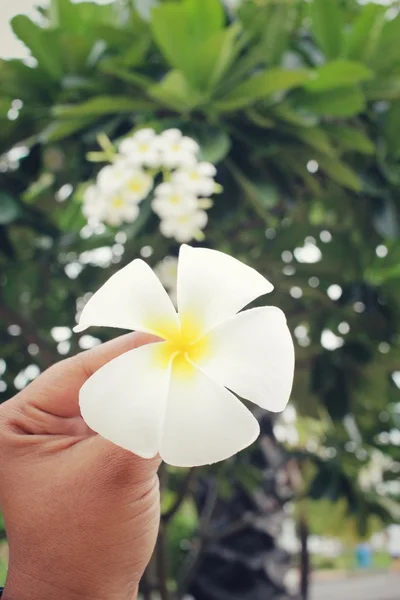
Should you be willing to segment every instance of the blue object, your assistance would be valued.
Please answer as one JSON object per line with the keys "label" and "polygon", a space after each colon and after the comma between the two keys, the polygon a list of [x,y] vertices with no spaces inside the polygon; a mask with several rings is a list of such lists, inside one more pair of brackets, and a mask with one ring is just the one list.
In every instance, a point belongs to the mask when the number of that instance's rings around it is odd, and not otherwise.
{"label": "blue object", "polygon": [[370,545],[366,541],[365,543],[361,543],[357,546],[355,554],[356,558],[357,567],[365,569],[366,568],[370,568],[372,565],[372,553]]}

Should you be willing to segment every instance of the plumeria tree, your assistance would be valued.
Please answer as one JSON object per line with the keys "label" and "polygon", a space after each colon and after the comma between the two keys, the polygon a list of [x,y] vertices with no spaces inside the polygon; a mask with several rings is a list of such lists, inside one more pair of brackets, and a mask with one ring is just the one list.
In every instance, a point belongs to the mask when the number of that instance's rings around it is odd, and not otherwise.
{"label": "plumeria tree", "polygon": [[[400,17],[396,8],[347,0],[296,2],[193,0],[144,2],[123,0],[106,5],[53,0],[34,23],[26,16],[15,17],[11,27],[32,53],[28,59],[0,62],[1,173],[0,230],[2,354],[0,392],[4,401],[55,361],[115,335],[104,329],[74,336],[71,331],[89,298],[116,270],[140,256],[155,268],[172,298],[176,292],[176,259],[181,241],[221,250],[254,267],[276,285],[269,301],[285,310],[296,345],[297,367],[292,402],[300,416],[324,425],[316,436],[311,427],[295,460],[303,473],[306,459],[320,469],[303,475],[315,498],[331,494],[335,482],[356,481],[375,447],[393,460],[386,476],[394,476],[398,458],[399,316],[399,244],[398,240],[400,128],[399,55]],[[277,445],[274,433],[285,442],[281,423],[265,412],[259,416],[262,432],[261,441],[247,452],[211,468],[161,471],[165,510],[156,554],[142,585],[147,599],[156,588],[164,599],[192,592],[196,599],[284,597],[285,554],[275,545],[283,506],[296,488],[286,454]]]}

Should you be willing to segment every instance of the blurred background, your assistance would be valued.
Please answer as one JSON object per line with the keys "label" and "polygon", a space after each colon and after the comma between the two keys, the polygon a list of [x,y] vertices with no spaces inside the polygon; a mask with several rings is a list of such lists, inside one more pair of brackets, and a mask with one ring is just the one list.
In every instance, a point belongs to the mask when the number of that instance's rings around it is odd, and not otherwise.
{"label": "blurred background", "polygon": [[[116,335],[107,329],[73,336],[72,327],[89,296],[117,269],[140,256],[155,268],[173,298],[179,242],[199,243],[231,254],[265,274],[276,286],[267,301],[284,309],[296,345],[297,367],[291,402],[282,415],[259,413],[262,437],[248,451],[212,467],[186,470],[161,468],[163,516],[156,552],[142,582],[142,600],[320,600],[397,600],[400,580],[400,237],[400,2],[357,0],[117,0],[97,3],[56,0],[36,4],[31,0],[0,0],[0,403],[7,400],[55,362]],[[97,197],[96,176],[118,157],[118,142],[145,127],[158,133],[177,128],[200,145],[199,159],[217,167],[211,201],[199,200],[200,219],[185,214],[181,223],[163,223],[152,209],[153,191],[142,198],[136,215],[117,213],[118,201],[107,194]],[[0,515],[0,584],[6,579],[7,542]],[[155,169],[149,173],[156,184],[163,175]]]}

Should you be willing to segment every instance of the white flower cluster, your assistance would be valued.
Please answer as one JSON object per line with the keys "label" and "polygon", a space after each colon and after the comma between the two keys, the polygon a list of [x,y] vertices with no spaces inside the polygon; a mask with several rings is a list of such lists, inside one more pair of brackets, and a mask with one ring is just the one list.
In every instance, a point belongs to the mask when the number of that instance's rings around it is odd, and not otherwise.
{"label": "white flower cluster", "polygon": [[210,163],[198,161],[199,146],[192,138],[183,135],[179,129],[168,129],[158,136],[152,128],[139,131],[121,142],[117,151],[111,156],[112,164],[106,166],[99,172],[96,183],[88,187],[84,193],[83,212],[88,221],[103,222],[115,227],[136,220],[140,212],[140,202],[146,198],[154,187],[156,177],[161,173],[164,180],[155,187],[152,208],[160,219],[160,231],[165,237],[174,238],[181,243],[203,238],[202,231],[206,225],[208,218],[205,210],[211,207],[212,203],[209,197],[219,188],[215,182],[216,168]]}

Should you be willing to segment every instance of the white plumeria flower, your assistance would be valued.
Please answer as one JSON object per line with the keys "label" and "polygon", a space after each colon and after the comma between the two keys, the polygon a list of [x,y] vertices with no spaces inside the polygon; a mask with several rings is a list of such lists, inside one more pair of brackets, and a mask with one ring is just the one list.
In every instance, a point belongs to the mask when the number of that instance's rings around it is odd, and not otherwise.
{"label": "white plumeria flower", "polygon": [[169,168],[192,167],[196,162],[196,156],[199,151],[199,146],[192,138],[182,135],[182,132],[178,129],[170,129],[163,132],[159,137],[158,143],[161,156],[161,164],[165,167]]}
{"label": "white plumeria flower", "polygon": [[98,174],[97,179],[97,187],[103,192],[107,193],[118,189],[128,181],[130,176],[130,168],[128,164],[125,160],[118,160],[114,163],[103,167]]}
{"label": "white plumeria flower", "polygon": [[129,201],[138,203],[147,197],[153,186],[153,178],[146,172],[140,169],[130,169],[129,176],[121,188],[124,196]]}
{"label": "white plumeria flower", "polygon": [[209,196],[213,194],[215,190],[215,183],[214,178],[217,172],[215,167],[212,163],[202,162],[190,168],[183,170],[179,170],[174,173],[172,177],[172,182],[185,187],[189,191],[198,196]]}
{"label": "white plumeria flower", "polygon": [[160,156],[158,138],[154,130],[149,128],[146,128],[139,131],[122,141],[119,147],[119,151],[129,163],[135,166],[145,166],[155,168],[160,167]]}
{"label": "white plumeria flower", "polygon": [[129,201],[129,199],[120,191],[115,191],[108,199],[107,204],[106,215],[104,219],[105,222],[112,226],[118,226],[125,222],[132,222],[136,220],[139,214],[139,208],[136,202]]}
{"label": "white plumeria flower", "polygon": [[178,272],[178,314],[155,274],[143,260],[135,260],[111,277],[90,299],[83,310],[76,331],[80,332],[91,326],[106,326],[143,331],[160,337],[162,341],[136,348],[114,359],[92,375],[80,390],[80,412],[90,428],[112,442],[144,458],[151,458],[158,454],[170,465],[188,467],[213,463],[227,458],[254,442],[259,434],[259,425],[254,416],[232,392],[273,412],[283,411],[287,403],[292,385],[294,362],[293,343],[282,311],[274,307],[264,307],[238,312],[257,297],[272,291],[273,286],[253,269],[225,254],[204,248],[194,249],[184,245],[180,249]]}
{"label": "white plumeria flower", "polygon": [[187,188],[181,185],[166,183],[161,183],[155,190],[155,198],[152,203],[152,207],[154,211],[161,219],[168,218],[174,218],[195,211],[198,207],[198,201],[196,196],[187,190]]}
{"label": "white plumeria flower", "polygon": [[171,256],[166,256],[163,260],[158,263],[154,269],[154,270],[164,287],[168,289],[175,289],[177,285],[178,263],[177,257]]}
{"label": "white plumeria flower", "polygon": [[174,217],[170,217],[162,220],[160,224],[160,230],[163,235],[168,238],[174,238],[181,243],[185,243],[197,238],[199,238],[202,230],[206,225],[208,221],[208,217],[206,212],[202,210],[199,210]]}

